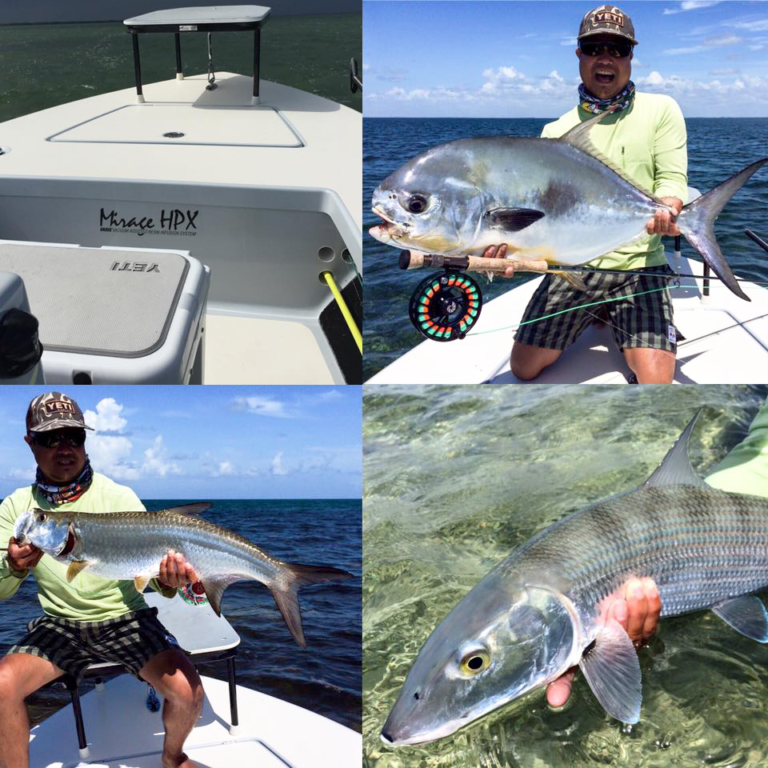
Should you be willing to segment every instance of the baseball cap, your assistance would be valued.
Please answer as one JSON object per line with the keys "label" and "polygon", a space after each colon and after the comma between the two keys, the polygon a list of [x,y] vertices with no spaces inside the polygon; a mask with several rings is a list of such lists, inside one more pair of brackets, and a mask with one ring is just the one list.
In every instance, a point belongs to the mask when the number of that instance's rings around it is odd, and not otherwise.
{"label": "baseball cap", "polygon": [[629,40],[634,45],[638,44],[634,36],[635,32],[631,18],[615,5],[602,5],[585,14],[581,22],[578,37],[578,41],[591,36],[601,34],[609,34],[619,36]]}
{"label": "baseball cap", "polygon": [[71,397],[59,392],[50,392],[34,398],[30,403],[26,417],[27,432],[44,432],[66,428],[92,429],[85,424],[82,412],[77,403]]}

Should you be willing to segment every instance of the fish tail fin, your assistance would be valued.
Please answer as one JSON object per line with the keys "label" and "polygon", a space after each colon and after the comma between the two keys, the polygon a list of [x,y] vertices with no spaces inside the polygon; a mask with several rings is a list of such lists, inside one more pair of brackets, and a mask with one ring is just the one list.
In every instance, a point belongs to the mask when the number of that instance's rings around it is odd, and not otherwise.
{"label": "fish tail fin", "polygon": [[291,563],[284,563],[286,570],[284,577],[272,584],[269,588],[290,632],[299,646],[306,647],[306,642],[304,636],[298,599],[298,591],[302,586],[346,579],[352,577],[352,573],[331,567],[306,565]]}
{"label": "fish tail fin", "polygon": [[714,222],[731,197],[740,189],[753,174],[768,162],[768,158],[764,158],[746,167],[701,197],[685,206],[677,219],[677,223],[682,233],[691,245],[731,291],[744,300],[751,301],[739,285],[730,267],[721,252],[714,233]]}

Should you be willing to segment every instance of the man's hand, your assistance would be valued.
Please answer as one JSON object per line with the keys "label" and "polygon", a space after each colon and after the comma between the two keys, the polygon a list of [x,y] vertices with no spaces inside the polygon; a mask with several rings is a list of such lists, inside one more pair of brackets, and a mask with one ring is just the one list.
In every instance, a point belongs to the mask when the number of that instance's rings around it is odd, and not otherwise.
{"label": "man's hand", "polygon": [[681,234],[676,222],[676,218],[682,210],[683,204],[681,200],[677,198],[660,198],[663,203],[673,209],[674,215],[664,209],[657,209],[653,218],[647,223],[646,228],[649,235],[660,235],[677,236]]}
{"label": "man's hand", "polygon": [[199,580],[192,566],[187,562],[182,554],[169,550],[166,556],[161,560],[158,579],[162,587],[179,588]]}
{"label": "man's hand", "polygon": [[[651,578],[629,580],[619,595],[613,598],[607,609],[607,615],[612,617],[621,624],[636,647],[640,647],[652,637],[657,628],[661,607],[659,591]],[[548,686],[546,695],[548,704],[552,707],[562,707],[567,701],[570,695],[573,679],[577,669],[575,666]]]}
{"label": "man's hand", "polygon": [[9,541],[7,553],[7,560],[12,570],[20,573],[36,566],[42,557],[44,552],[33,545],[29,544],[21,546],[13,536]]}
{"label": "man's hand", "polygon": [[[486,248],[482,255],[485,258],[505,258],[508,248],[507,244],[503,244],[496,246],[490,246]],[[498,276],[510,278],[514,276],[514,268],[511,266],[506,269],[504,273]]]}

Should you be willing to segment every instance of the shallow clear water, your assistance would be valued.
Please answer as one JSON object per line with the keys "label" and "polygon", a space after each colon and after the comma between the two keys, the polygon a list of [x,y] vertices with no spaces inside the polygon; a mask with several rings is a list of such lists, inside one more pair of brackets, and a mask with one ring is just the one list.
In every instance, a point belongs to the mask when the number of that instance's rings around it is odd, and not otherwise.
{"label": "shallow clear water", "polygon": [[549,711],[541,691],[530,694],[447,739],[420,747],[388,748],[379,739],[379,731],[422,644],[442,617],[499,561],[541,529],[589,503],[638,486],[651,474],[699,406],[707,406],[693,434],[691,456],[694,467],[703,474],[742,439],[768,388],[742,387],[407,387],[367,385],[364,403],[364,546],[363,623],[364,761],[369,768],[519,767],[627,765],[640,768],[671,766],[767,766],[768,760],[768,649],[734,632],[709,612],[664,620],[655,639],[640,654],[644,697],[640,724],[627,728],[606,715],[581,677],[577,679],[570,704],[560,712]]}
{"label": "shallow clear water", "polygon": [[[223,613],[241,638],[237,660],[238,684],[264,692],[319,713],[359,731],[361,713],[360,520],[360,500],[220,500],[203,515],[208,520],[243,535],[270,554],[290,562],[331,565],[353,572],[355,579],[300,590],[302,619],[308,646],[305,650],[295,644],[268,590],[256,582],[238,582],[227,589],[222,604]],[[33,578],[28,578],[14,597],[0,604],[0,655],[23,635],[23,628],[30,619],[41,614]],[[28,700],[33,723],[69,702],[69,694],[54,687],[39,692]],[[226,680],[225,663],[201,665],[201,673]],[[148,509],[164,509],[195,500],[144,501]],[[81,687],[81,693],[94,685],[87,682]]]}
{"label": "shallow clear water", "polygon": [[[0,122],[50,107],[95,95],[135,86],[131,38],[122,22],[103,23],[0,26]],[[317,94],[362,111],[362,94],[350,92],[348,68],[350,58],[362,59],[361,14],[300,15],[271,17],[262,30],[261,78]],[[213,56],[216,70],[251,75],[253,70],[253,35],[249,33],[224,32],[212,34]],[[143,82],[148,83],[175,78],[174,42],[172,34],[148,34],[139,36]],[[198,74],[208,71],[206,34],[190,34],[182,39],[182,56],[185,74]]]}
{"label": "shallow clear water", "polygon": [[[364,379],[369,378],[423,340],[408,318],[408,303],[413,290],[432,270],[401,271],[398,267],[399,251],[372,238],[367,231],[381,221],[370,211],[371,196],[376,186],[406,161],[429,148],[454,139],[476,136],[539,136],[543,127],[551,119],[442,119],[366,118],[364,122],[364,176],[363,180],[364,258],[366,289],[364,330],[365,340]],[[723,119],[695,118],[686,120],[688,134],[689,184],[704,193],[750,163],[765,156],[768,143],[768,118]],[[768,281],[768,255],[744,235],[744,229],[750,228],[764,239],[768,239],[768,168],[762,168],[737,194],[718,219],[715,232],[722,251],[737,276],[756,281]],[[524,273],[511,280],[496,279],[490,285],[483,276],[478,276],[484,299],[488,301],[522,282],[537,278],[531,273]],[[683,241],[683,255],[701,260],[691,247]],[[666,238],[665,246],[672,249],[672,240]],[[512,317],[507,326],[518,320]]]}

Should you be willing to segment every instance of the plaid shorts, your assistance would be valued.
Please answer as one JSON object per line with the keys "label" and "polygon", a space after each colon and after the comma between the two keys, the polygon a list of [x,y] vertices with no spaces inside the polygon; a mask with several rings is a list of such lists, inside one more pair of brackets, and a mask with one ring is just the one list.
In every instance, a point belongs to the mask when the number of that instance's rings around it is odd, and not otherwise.
{"label": "plaid shorts", "polygon": [[[547,275],[528,304],[522,322],[528,321],[581,305],[613,298],[609,303],[563,313],[551,318],[519,327],[514,339],[521,343],[537,347],[562,350],[570,346],[594,320],[603,320],[610,325],[619,350],[639,347],[659,349],[676,353],[677,333],[674,326],[673,308],[666,278],[640,274],[622,275],[586,272],[581,276],[589,289],[585,292],[574,288],[563,279],[553,275]],[[636,274],[645,272],[675,274],[668,265],[633,270]]]}
{"label": "plaid shorts", "polygon": [[151,658],[166,650],[179,648],[177,641],[157,620],[157,608],[146,608],[102,621],[75,621],[45,615],[30,622],[27,628],[27,634],[20,642],[9,649],[8,654],[24,653],[43,658],[51,662],[70,675],[79,683],[87,667],[91,664],[104,661],[121,664],[138,677],[140,671]]}

